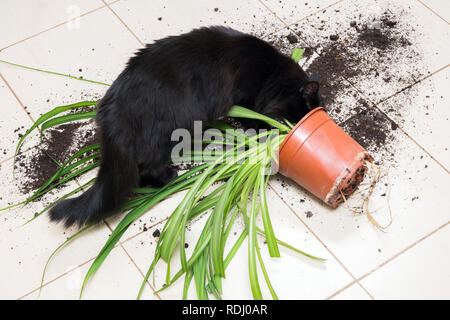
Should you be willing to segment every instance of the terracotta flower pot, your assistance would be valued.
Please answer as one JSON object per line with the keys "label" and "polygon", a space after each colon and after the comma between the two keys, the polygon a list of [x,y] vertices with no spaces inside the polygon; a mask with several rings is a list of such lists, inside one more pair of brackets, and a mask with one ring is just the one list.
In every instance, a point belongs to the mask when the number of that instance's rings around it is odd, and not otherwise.
{"label": "terracotta flower pot", "polygon": [[301,120],[297,124],[280,145],[279,154],[279,172],[294,181],[334,208],[344,201],[343,194],[346,198],[354,192],[363,179],[366,169],[363,165],[365,161],[373,161],[372,157],[353,139],[338,126],[327,114],[321,106],[311,111]]}

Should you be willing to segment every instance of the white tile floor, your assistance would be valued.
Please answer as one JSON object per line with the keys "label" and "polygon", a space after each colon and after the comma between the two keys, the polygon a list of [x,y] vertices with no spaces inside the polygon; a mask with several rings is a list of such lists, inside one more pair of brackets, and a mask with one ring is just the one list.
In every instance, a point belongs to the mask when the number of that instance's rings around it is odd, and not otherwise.
{"label": "white tile floor", "polygon": [[[389,174],[385,181],[390,187],[390,204],[393,215],[392,225],[383,233],[370,224],[366,217],[352,214],[343,206],[336,210],[327,208],[301,188],[277,176],[272,179],[268,195],[275,231],[281,238],[328,260],[324,263],[316,263],[283,250],[280,261],[268,259],[267,267],[281,299],[365,299],[450,298],[450,206],[447,200],[450,190],[449,72],[450,54],[449,2],[444,0],[287,1],[267,0],[196,1],[90,0],[55,1],[45,0],[8,0],[2,2],[0,13],[0,59],[108,83],[112,82],[135,49],[158,38],[187,31],[200,25],[223,24],[270,39],[281,38],[293,31],[301,35],[297,47],[314,46],[319,53],[328,36],[336,25],[349,23],[352,14],[364,14],[364,9],[375,3],[381,7],[393,4],[402,8],[416,24],[417,42],[413,44],[423,53],[426,74],[421,78],[408,78],[412,66],[399,63],[393,69],[401,80],[389,86],[372,77],[347,79],[345,74],[339,79],[347,84],[345,94],[349,99],[337,101],[348,106],[343,112],[337,113],[338,105],[330,106],[330,112],[337,122],[342,122],[354,115],[353,109],[362,99],[369,102],[371,111],[396,122],[400,129],[391,134],[396,144],[372,154]],[[104,86],[18,68],[0,62],[0,208],[23,199],[12,178],[12,157],[18,133],[22,133],[43,113],[58,105],[101,96],[106,91]],[[44,215],[27,226],[22,224],[44,206],[41,202],[23,208],[0,212],[0,299],[37,299],[43,267],[51,251],[76,230],[50,224]],[[163,226],[165,220],[182,196],[177,194],[148,212],[130,228],[86,288],[84,298],[134,299],[157,243],[152,233]],[[49,268],[40,299],[77,299],[82,278],[118,220],[113,217],[73,242],[58,254]],[[224,282],[224,298],[252,298],[247,276],[246,250],[241,249],[229,268],[229,276]],[[179,299],[182,282],[154,296],[153,285],[147,284],[143,299]],[[386,222],[387,202],[380,189],[373,197],[374,215],[382,224]],[[204,219],[199,219],[191,224],[189,236],[194,239]],[[156,269],[156,288],[161,287],[164,265]],[[367,68],[379,67],[382,62],[370,59],[369,52]],[[322,31],[315,29],[315,21],[322,21],[328,26]],[[23,151],[35,146],[37,137],[31,137]],[[143,222],[148,230],[142,231]]]}

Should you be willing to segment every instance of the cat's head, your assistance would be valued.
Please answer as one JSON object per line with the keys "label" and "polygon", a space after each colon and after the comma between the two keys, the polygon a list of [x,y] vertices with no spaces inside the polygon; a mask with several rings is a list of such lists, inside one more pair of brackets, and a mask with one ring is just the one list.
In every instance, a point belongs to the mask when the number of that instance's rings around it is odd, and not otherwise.
{"label": "cat's head", "polygon": [[289,96],[285,104],[283,112],[288,120],[294,123],[299,121],[310,111],[320,106],[323,106],[323,100],[320,91],[320,86],[319,82],[310,78],[309,80],[298,85],[297,86],[294,93]]}
{"label": "cat's head", "polygon": [[299,88],[299,92],[301,96],[300,98],[302,105],[303,105],[309,110],[311,110],[317,107],[322,106],[323,102],[323,100],[320,93],[320,85],[318,81],[314,80],[310,80]]}

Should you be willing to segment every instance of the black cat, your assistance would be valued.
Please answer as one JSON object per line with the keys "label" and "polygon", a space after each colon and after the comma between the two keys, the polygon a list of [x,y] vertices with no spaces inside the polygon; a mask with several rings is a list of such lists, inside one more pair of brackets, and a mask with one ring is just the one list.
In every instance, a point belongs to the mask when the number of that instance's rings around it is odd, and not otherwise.
{"label": "black cat", "polygon": [[310,81],[306,73],[290,58],[280,53],[268,43],[257,38],[225,27],[198,28],[183,35],[167,37],[145,47],[130,59],[125,69],[114,82],[98,105],[98,113],[96,120],[100,132],[102,152],[102,162],[95,184],[79,197],[62,201],[50,210],[51,221],[64,221],[67,227],[76,223],[80,226],[89,221],[98,221],[117,211],[129,195],[132,188],[143,184],[164,185],[176,176],[176,170],[168,165],[173,144],[170,140],[171,134],[177,128],[192,130],[195,119],[207,123],[225,116],[233,105],[240,105],[272,117],[283,117],[294,123],[298,121],[310,110],[320,104],[318,81]]}

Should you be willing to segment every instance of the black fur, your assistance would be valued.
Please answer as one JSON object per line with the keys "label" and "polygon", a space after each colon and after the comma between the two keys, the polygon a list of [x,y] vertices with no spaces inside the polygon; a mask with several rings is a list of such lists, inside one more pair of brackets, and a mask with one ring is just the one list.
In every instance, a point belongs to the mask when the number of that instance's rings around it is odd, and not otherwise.
{"label": "black fur", "polygon": [[255,37],[222,27],[199,28],[183,35],[164,38],[146,46],[130,59],[126,68],[113,83],[99,104],[96,121],[100,131],[102,151],[102,164],[95,184],[80,197],[63,201],[50,210],[50,218],[54,221],[64,220],[67,227],[73,224],[83,225],[86,221],[98,221],[115,212],[123,204],[132,188],[142,184],[164,185],[177,174],[168,164],[172,145],[170,138],[172,131],[178,128],[192,129],[194,120],[211,122],[225,116],[233,105],[241,105],[272,117],[283,117],[294,123],[301,119],[307,112],[319,104],[318,82],[309,80],[307,75],[291,58],[281,54],[269,44]]}

